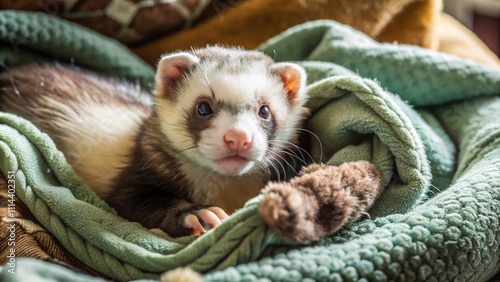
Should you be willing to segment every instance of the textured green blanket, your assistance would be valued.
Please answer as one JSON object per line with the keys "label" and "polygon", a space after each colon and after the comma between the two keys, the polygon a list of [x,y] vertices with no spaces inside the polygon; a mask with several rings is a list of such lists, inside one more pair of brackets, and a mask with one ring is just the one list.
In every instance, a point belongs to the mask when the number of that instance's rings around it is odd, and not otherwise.
{"label": "textured green blanket", "polygon": [[[349,28],[334,22],[318,21],[300,25],[265,43],[261,49],[280,60],[299,61],[308,70],[310,102],[313,114],[306,125],[320,137],[322,148],[312,139],[314,157],[333,164],[360,159],[370,160],[381,169],[383,184],[379,199],[370,213],[372,218],[355,224],[332,236],[306,246],[279,238],[268,230],[256,212],[259,198],[254,199],[214,231],[198,238],[184,238],[167,241],[152,234],[137,224],[120,219],[78,179],[49,139],[26,121],[0,112],[0,170],[5,174],[13,170],[16,177],[16,194],[55,237],[79,259],[102,273],[119,280],[157,279],[160,273],[179,266],[188,266],[205,274],[206,281],[252,281],[262,278],[287,281],[327,280],[332,281],[437,280],[485,281],[500,269],[500,145],[500,97],[500,72],[472,62],[418,48],[377,43]],[[99,71],[135,79],[146,84],[152,77],[152,71],[117,44],[80,28],[47,16],[0,11],[0,39],[3,43],[0,55],[3,64],[10,66],[36,59],[57,58],[74,62]],[[25,281],[33,276],[42,279],[43,268],[54,269],[54,265],[29,261],[20,261],[24,274],[13,276],[2,270],[0,276],[7,281]],[[62,281],[81,276],[55,267],[52,278]]]}

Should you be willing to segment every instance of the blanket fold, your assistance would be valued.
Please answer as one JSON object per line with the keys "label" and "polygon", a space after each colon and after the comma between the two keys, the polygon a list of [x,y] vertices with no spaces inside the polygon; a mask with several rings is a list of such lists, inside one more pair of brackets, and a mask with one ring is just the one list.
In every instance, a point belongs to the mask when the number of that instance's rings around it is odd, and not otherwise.
{"label": "blanket fold", "polygon": [[140,83],[144,86],[150,86],[153,81],[154,72],[151,67],[139,59],[125,47],[112,40],[97,33],[83,28],[75,24],[60,20],[47,14],[12,11],[0,11],[0,58],[2,62],[1,67],[17,66],[24,63],[44,62],[56,59],[60,61],[90,68],[108,75],[125,78]]}
{"label": "blanket fold", "polygon": [[[278,60],[307,60],[333,62],[355,72],[361,76],[375,79],[392,92],[397,94],[411,105],[416,107],[440,105],[448,102],[478,97],[480,95],[489,95],[500,92],[499,86],[495,83],[499,78],[499,73],[497,69],[465,59],[461,60],[454,56],[406,45],[390,44],[383,44],[379,43],[348,26],[337,24],[331,21],[315,21],[291,28],[258,47]],[[401,83],[401,79],[415,77],[408,83]],[[292,46],[292,42],[299,42],[303,40],[307,43]],[[441,70],[438,77],[435,72]]]}
{"label": "blanket fold", "polygon": [[[496,114],[500,111],[500,72],[472,62],[414,47],[377,43],[355,30],[334,22],[318,21],[298,26],[265,43],[260,48],[280,60],[297,61],[310,72],[308,92],[312,96],[308,105],[314,112],[307,122],[307,128],[318,136],[322,146],[312,138],[312,155],[333,164],[360,159],[371,160],[382,170],[383,185],[378,201],[369,213],[378,216],[354,224],[329,237],[307,245],[279,238],[267,228],[257,213],[259,197],[251,200],[219,227],[198,238],[190,237],[165,240],[134,223],[121,219],[79,179],[49,138],[27,121],[5,113],[0,113],[0,171],[5,175],[15,173],[17,197],[23,201],[44,228],[52,234],[77,258],[92,268],[114,279],[125,281],[137,279],[158,279],[161,273],[180,266],[187,266],[205,274],[206,281],[256,281],[260,279],[299,281],[306,279],[337,281],[344,280],[427,280],[431,281],[459,279],[485,281],[500,267],[500,232],[498,216],[500,212],[500,148],[499,144],[500,128],[495,123]],[[54,18],[56,28],[81,35],[95,50],[104,40],[114,56],[126,56],[136,68],[124,67],[119,75],[138,81],[152,81],[151,69],[140,67],[142,62],[121,49],[117,43],[95,37],[88,31]],[[49,46],[28,40],[23,46],[25,53],[33,49],[29,42],[36,43],[38,53],[50,56]],[[116,69],[91,60],[85,66],[110,74]],[[47,20],[45,15],[30,14],[33,19]],[[39,273],[41,268],[37,261],[35,268],[24,270]],[[8,42],[9,38],[0,30],[1,42]],[[54,36],[52,44],[56,46],[63,37]],[[8,275],[6,266],[0,270],[0,277]],[[439,76],[447,81],[428,80]],[[16,13],[0,12],[15,18]],[[9,276],[10,281],[16,281],[17,277]],[[21,19],[29,15],[20,12]],[[31,265],[28,260],[21,265]],[[413,108],[403,101],[409,101]]]}
{"label": "blanket fold", "polygon": [[[311,103],[317,104],[316,99],[330,101],[315,111],[307,123],[307,127],[318,136],[321,141],[321,148],[314,146],[312,150],[313,156],[318,155],[319,148],[329,159],[327,163],[334,165],[362,159],[370,161],[378,167],[382,175],[381,194],[376,206],[371,209],[370,214],[376,216],[405,212],[411,209],[417,201],[421,200],[427,189],[431,178],[430,170],[423,144],[412,123],[397,104],[393,102],[393,98],[372,81],[354,76],[327,78],[311,85],[309,91]],[[394,177],[395,172],[401,181],[389,183]],[[346,97],[336,98],[339,94]]]}

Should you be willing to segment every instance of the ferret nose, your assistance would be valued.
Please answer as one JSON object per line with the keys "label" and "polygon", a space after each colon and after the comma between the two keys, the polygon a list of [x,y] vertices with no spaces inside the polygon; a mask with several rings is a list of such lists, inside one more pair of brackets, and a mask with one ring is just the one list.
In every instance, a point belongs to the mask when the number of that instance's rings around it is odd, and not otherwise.
{"label": "ferret nose", "polygon": [[249,149],[252,145],[252,137],[246,132],[242,130],[234,129],[230,129],[225,133],[224,138],[224,140],[229,149],[234,151],[241,152]]}

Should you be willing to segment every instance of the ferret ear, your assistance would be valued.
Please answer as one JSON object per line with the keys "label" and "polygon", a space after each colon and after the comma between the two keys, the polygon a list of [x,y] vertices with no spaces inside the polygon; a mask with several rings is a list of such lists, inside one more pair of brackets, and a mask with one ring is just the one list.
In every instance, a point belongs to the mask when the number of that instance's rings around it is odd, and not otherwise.
{"label": "ferret ear", "polygon": [[176,85],[180,79],[184,76],[189,69],[190,66],[199,62],[199,58],[189,53],[182,52],[184,53],[179,53],[163,56],[159,62],[156,74],[156,79],[157,95],[160,97],[167,97],[168,95],[172,95],[172,90]]}
{"label": "ferret ear", "polygon": [[296,101],[301,98],[301,96],[304,91],[301,91],[305,88],[306,78],[306,74],[303,68],[296,64],[292,63],[277,63],[272,66],[272,73],[279,76],[288,95],[288,99],[292,101]]}

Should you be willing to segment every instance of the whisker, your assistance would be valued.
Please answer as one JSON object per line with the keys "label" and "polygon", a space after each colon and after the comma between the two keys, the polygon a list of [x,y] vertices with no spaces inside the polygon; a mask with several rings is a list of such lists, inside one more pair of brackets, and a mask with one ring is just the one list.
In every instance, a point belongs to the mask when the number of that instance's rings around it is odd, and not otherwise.
{"label": "whisker", "polygon": [[[297,172],[294,166],[293,166],[284,158],[279,154],[274,152],[269,152],[272,154],[276,156],[282,160],[282,161],[286,163],[286,165],[290,167],[296,176]],[[285,177],[286,175],[286,171],[284,167],[283,166],[284,173],[285,171]],[[279,162],[280,164],[282,163],[280,162]]]}
{"label": "whisker", "polygon": [[267,176],[268,181],[270,179],[272,174],[270,169],[268,165],[267,165],[263,162],[259,162],[260,166],[264,169]]}
{"label": "whisker", "polygon": [[323,148],[322,143],[319,137],[313,132],[307,129],[303,128],[296,127],[296,128],[283,129],[283,131],[287,131],[291,130],[295,131],[299,131],[303,132],[308,133],[314,137],[317,141],[319,145],[320,151],[320,158],[319,163],[323,162],[322,161],[323,153]]}
{"label": "whisker", "polygon": [[255,173],[261,173],[266,175],[267,177],[267,179],[269,179],[271,175],[271,172],[268,165],[265,164],[265,161],[257,161],[255,165],[250,171],[250,172]]}
{"label": "whisker", "polygon": [[279,155],[271,151],[269,153],[273,156],[276,161],[276,162],[281,168],[283,172],[283,175],[284,179],[282,180],[286,180],[287,179],[286,175],[286,171],[285,166],[281,163],[283,162],[278,161],[276,157],[276,156],[280,156]]}
{"label": "whisker", "polygon": [[294,151],[289,152],[287,148],[286,147],[283,151],[282,149],[282,153],[286,154],[289,158],[289,160],[293,162],[293,167],[297,167],[297,164],[296,159],[299,159],[300,160],[297,155],[292,152]]}
{"label": "whisker", "polygon": [[276,163],[271,160],[272,159],[267,159],[270,161],[268,161],[269,165],[273,168],[276,174],[277,180],[280,181],[281,181],[281,179],[280,175],[279,170],[275,164]]}
{"label": "whisker", "polygon": [[[270,151],[269,153],[275,156],[276,157],[278,157],[275,159],[280,159],[284,162],[293,170],[294,170],[294,167],[282,156],[278,153],[276,152]],[[282,163],[281,160],[280,163]]]}
{"label": "whisker", "polygon": [[292,146],[295,147],[302,156],[305,161],[305,158],[303,154],[301,153],[304,152],[306,154],[309,159],[313,161],[314,159],[308,151],[295,144],[291,142],[282,140],[271,140],[270,143],[273,142],[279,142],[287,144]]}
{"label": "whisker", "polygon": [[305,165],[307,165],[307,163],[304,156],[300,150],[298,151],[301,155],[301,157],[298,156],[295,150],[292,149],[287,146],[283,145],[276,141],[276,143],[272,143],[274,140],[270,142],[278,148],[284,153],[291,157],[291,158],[295,165],[295,159],[299,160]]}

